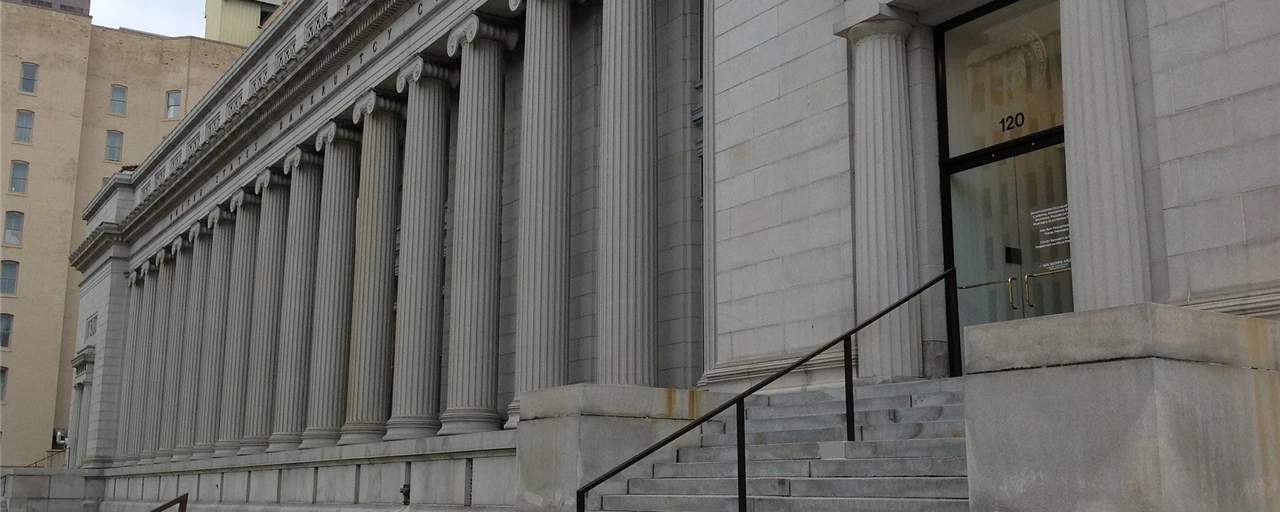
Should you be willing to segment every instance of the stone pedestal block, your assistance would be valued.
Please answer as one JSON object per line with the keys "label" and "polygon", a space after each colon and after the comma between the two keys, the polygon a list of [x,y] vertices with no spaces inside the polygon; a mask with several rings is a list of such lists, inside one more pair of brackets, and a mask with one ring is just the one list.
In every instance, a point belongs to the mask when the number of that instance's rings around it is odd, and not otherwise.
{"label": "stone pedestal block", "polygon": [[[575,511],[576,489],[714,408],[733,395],[700,391],[588,384],[577,384],[528,392],[522,395],[517,440],[520,487],[515,509],[522,512]],[[625,493],[627,478],[651,476],[653,460],[673,460],[676,448],[698,446],[700,430],[696,429],[655,454],[592,490],[588,495],[588,510],[600,510],[601,495]]]}
{"label": "stone pedestal block", "polygon": [[1280,322],[1149,304],[1144,304],[968,328],[967,337],[966,411],[968,431],[968,466],[971,510],[978,512],[1016,510],[1055,511],[1186,511],[1219,510],[1280,511],[1280,343]]}

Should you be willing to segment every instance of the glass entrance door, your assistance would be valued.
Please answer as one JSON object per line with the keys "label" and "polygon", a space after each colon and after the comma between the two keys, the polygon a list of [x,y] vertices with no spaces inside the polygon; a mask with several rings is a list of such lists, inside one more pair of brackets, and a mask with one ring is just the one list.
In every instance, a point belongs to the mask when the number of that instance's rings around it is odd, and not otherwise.
{"label": "glass entrance door", "polygon": [[1049,147],[952,174],[950,184],[953,253],[956,270],[958,318],[961,329],[973,325],[1067,312],[1073,309],[1070,274],[1070,253],[1064,152],[1062,144]]}

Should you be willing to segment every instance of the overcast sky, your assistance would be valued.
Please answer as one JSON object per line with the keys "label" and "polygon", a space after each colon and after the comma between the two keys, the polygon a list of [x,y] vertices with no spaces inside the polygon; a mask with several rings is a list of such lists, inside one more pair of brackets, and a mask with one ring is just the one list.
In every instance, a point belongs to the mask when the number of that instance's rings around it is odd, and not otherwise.
{"label": "overcast sky", "polygon": [[170,36],[194,35],[204,37],[204,0],[92,0],[90,12],[93,24],[113,28],[128,28]]}

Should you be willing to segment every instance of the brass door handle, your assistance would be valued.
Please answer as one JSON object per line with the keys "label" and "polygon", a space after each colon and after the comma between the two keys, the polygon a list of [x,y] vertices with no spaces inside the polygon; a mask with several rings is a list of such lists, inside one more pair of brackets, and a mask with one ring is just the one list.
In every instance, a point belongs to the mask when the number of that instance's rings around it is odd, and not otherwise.
{"label": "brass door handle", "polygon": [[1013,295],[1014,286],[1013,282],[1017,280],[1017,277],[1010,277],[1006,279],[999,279],[970,285],[958,286],[957,289],[962,290],[1004,283],[1006,286],[1007,297],[1010,308],[1016,310],[1017,308]]}
{"label": "brass door handle", "polygon": [[1032,297],[1030,289],[1032,279],[1036,277],[1041,277],[1071,271],[1070,267],[1060,269],[1038,273],[1032,273],[1024,275],[1023,281],[1024,295],[1024,301],[1028,308],[1035,307],[1032,301]]}

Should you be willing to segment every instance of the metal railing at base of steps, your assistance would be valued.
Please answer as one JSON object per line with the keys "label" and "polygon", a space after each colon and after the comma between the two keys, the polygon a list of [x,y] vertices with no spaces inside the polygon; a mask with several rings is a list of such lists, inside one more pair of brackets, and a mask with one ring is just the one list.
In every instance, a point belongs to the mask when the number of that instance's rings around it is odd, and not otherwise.
{"label": "metal railing at base of steps", "polygon": [[735,407],[738,511],[743,512],[747,511],[746,442],[745,419],[745,399],[838,344],[843,344],[844,392],[847,441],[854,441],[856,430],[853,379],[852,347],[855,334],[864,328],[892,312],[940,282],[954,275],[954,267],[948,269],[861,323],[729,400],[579,488],[576,492],[576,512],[586,512],[586,501],[588,492],[636,463],[717,416],[731,407]]}
{"label": "metal railing at base of steps", "polygon": [[189,496],[189,494],[184,493],[176,498],[159,506],[150,512],[160,512],[171,508],[176,505],[179,512],[186,512]]}
{"label": "metal railing at base of steps", "polygon": [[66,450],[60,450],[49,454],[49,455],[30,464],[23,466],[24,468],[43,467],[38,465],[54,458],[59,455],[66,453]]}

